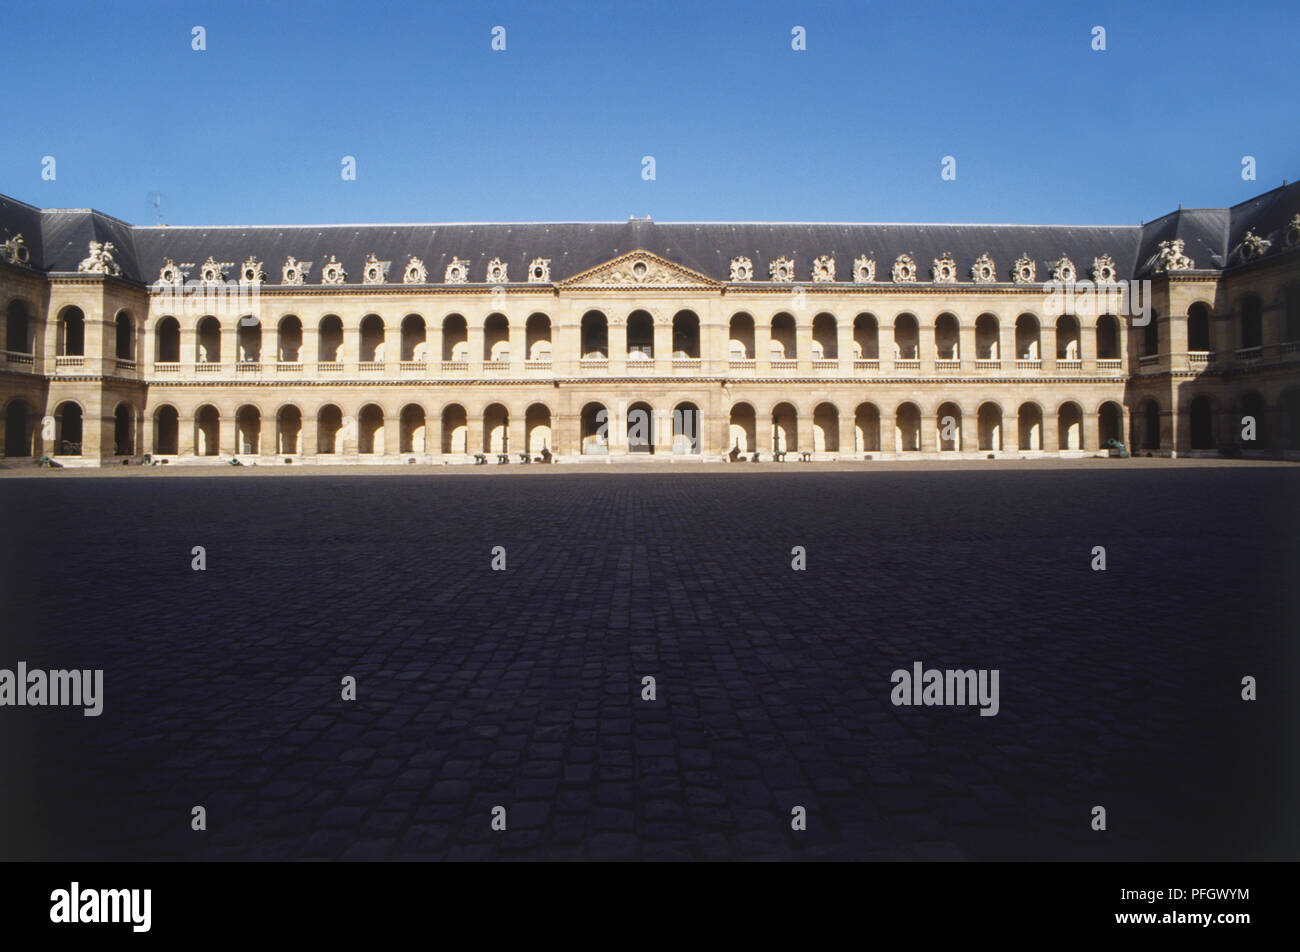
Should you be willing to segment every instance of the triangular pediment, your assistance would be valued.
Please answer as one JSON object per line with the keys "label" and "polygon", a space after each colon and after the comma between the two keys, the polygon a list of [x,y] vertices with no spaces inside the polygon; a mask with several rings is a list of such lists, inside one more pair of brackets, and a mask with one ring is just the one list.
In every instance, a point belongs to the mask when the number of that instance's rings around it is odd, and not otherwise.
{"label": "triangular pediment", "polygon": [[700,288],[715,289],[723,287],[723,283],[692,269],[679,265],[651,252],[638,250],[623,254],[609,261],[581,272],[559,282],[559,286],[565,288],[622,288],[637,287],[678,289],[683,288]]}

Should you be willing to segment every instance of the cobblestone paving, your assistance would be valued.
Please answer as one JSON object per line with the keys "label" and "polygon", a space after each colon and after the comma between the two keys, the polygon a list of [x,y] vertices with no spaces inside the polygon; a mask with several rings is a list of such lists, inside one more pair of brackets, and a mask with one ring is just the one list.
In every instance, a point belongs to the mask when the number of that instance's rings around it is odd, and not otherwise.
{"label": "cobblestone paving", "polygon": [[[1299,858],[1297,827],[1298,467],[1142,465],[1087,461],[1065,468],[748,472],[575,472],[232,477],[84,478],[63,474],[0,481],[4,621],[0,666],[104,668],[106,703],[98,719],[71,709],[0,708],[3,775],[0,857],[259,859],[588,858]],[[890,705],[890,673],[912,665],[1000,669],[1001,713]],[[1259,702],[1238,699],[1244,674],[1259,677]],[[192,805],[207,807],[208,831],[190,831]],[[1107,832],[1088,828],[1093,805],[1108,808]],[[1092,546],[1107,547],[1108,571],[1090,571]],[[191,546],[207,547],[207,572],[191,571]],[[807,546],[807,572],[790,570],[793,545]],[[340,700],[342,676],[358,678],[358,700]],[[493,806],[507,807],[508,831],[489,829]],[[490,571],[490,549],[506,547],[507,571]],[[789,829],[794,805],[807,807],[807,831]],[[657,678],[658,700],[641,701],[642,676]]]}

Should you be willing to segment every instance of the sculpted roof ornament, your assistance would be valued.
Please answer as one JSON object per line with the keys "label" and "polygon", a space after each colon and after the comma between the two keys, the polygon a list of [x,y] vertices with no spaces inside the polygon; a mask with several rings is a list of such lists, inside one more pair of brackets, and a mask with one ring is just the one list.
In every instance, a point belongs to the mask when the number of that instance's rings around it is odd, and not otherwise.
{"label": "sculpted roof ornament", "polygon": [[814,260],[812,268],[812,277],[814,282],[834,282],[836,270],[835,260],[832,256],[826,255],[822,255]]}
{"label": "sculpted roof ornament", "polygon": [[416,256],[412,256],[405,268],[403,274],[403,282],[407,284],[422,284],[427,282],[427,269],[422,260]]}
{"label": "sculpted roof ornament", "polygon": [[78,271],[84,273],[94,273],[114,275],[120,275],[120,267],[115,263],[112,252],[116,249],[111,242],[90,241],[89,246],[89,255],[78,264]]}
{"label": "sculpted roof ornament", "polygon": [[200,280],[205,285],[217,285],[224,282],[226,269],[233,267],[233,262],[218,262],[210,255],[200,269]]}
{"label": "sculpted roof ornament", "polygon": [[13,264],[27,266],[30,262],[30,252],[25,243],[22,234],[18,233],[0,245],[0,251],[6,260]]}
{"label": "sculpted roof ornament", "polygon": [[1025,284],[1034,283],[1036,276],[1036,262],[1026,253],[1017,259],[1012,269],[1012,279],[1015,284]]}
{"label": "sculpted roof ornament", "polygon": [[1067,256],[1063,255],[1058,259],[1051,263],[1053,280],[1060,283],[1067,284],[1071,284],[1075,283],[1077,276],[1076,268],[1071,260]]}
{"label": "sculpted roof ornament", "polygon": [[550,265],[551,259],[547,258],[535,258],[530,262],[528,270],[528,279],[529,283],[550,283]]}
{"label": "sculpted roof ornament", "polygon": [[384,284],[392,262],[378,260],[373,252],[368,255],[363,267],[363,284]]}
{"label": "sculpted roof ornament", "polygon": [[1242,259],[1249,260],[1260,257],[1271,247],[1272,242],[1265,238],[1255,235],[1252,229],[1248,229],[1241,242]]}
{"label": "sculpted roof ornament", "polygon": [[508,266],[499,259],[494,257],[488,264],[486,271],[486,281],[491,284],[500,284],[508,282],[507,271]]}
{"label": "sculpted roof ornament", "polygon": [[176,265],[172,258],[167,258],[160,270],[156,284],[175,287],[183,284],[191,264]]}
{"label": "sculpted roof ornament", "polygon": [[286,260],[282,270],[282,285],[300,285],[304,284],[306,276],[313,262],[300,262],[290,255]]}
{"label": "sculpted roof ornament", "polygon": [[876,264],[873,258],[866,255],[862,255],[855,258],[854,263],[854,281],[857,283],[871,283],[875,281],[876,277]]}
{"label": "sculpted roof ornament", "polygon": [[1184,242],[1181,238],[1168,241],[1163,241],[1159,243],[1158,257],[1155,268],[1156,273],[1176,271],[1191,270],[1195,267],[1193,260],[1184,253]]}
{"label": "sculpted roof ornament", "polygon": [[935,283],[957,283],[957,270],[955,262],[950,252],[944,252],[942,256],[932,260],[932,278]]}
{"label": "sculpted roof ornament", "polygon": [[1291,220],[1287,227],[1285,241],[1286,245],[1293,248],[1300,244],[1300,214],[1296,214]]}
{"label": "sculpted roof ornament", "polygon": [[347,275],[343,265],[338,261],[334,255],[331,255],[329,260],[323,264],[321,275],[321,283],[327,285],[340,285],[346,283]]}
{"label": "sculpted roof ornament", "polygon": [[467,282],[469,261],[454,256],[452,260],[447,266],[444,275],[444,283],[451,284],[462,284]]}
{"label": "sculpted roof ornament", "polygon": [[995,283],[997,279],[995,261],[988,253],[984,253],[976,260],[971,269],[971,276],[973,281],[978,284],[986,284]]}
{"label": "sculpted roof ornament", "polygon": [[753,266],[750,258],[743,256],[740,256],[731,258],[730,265],[730,280],[734,282],[742,282],[751,281],[753,277]]}
{"label": "sculpted roof ornament", "polygon": [[249,256],[241,268],[240,281],[246,284],[259,284],[265,280],[266,276],[263,269],[263,262],[256,260],[253,256]]}
{"label": "sculpted roof ornament", "polygon": [[914,259],[908,254],[904,253],[898,256],[891,269],[892,280],[896,283],[904,283],[915,282],[917,278],[917,269]]}
{"label": "sculpted roof ornament", "polygon": [[782,256],[770,262],[769,267],[770,280],[777,282],[792,282],[794,279],[794,263],[793,259]]}
{"label": "sculpted roof ornament", "polygon": [[1097,283],[1115,283],[1117,279],[1117,272],[1115,262],[1109,254],[1105,254],[1093,260],[1092,277]]}

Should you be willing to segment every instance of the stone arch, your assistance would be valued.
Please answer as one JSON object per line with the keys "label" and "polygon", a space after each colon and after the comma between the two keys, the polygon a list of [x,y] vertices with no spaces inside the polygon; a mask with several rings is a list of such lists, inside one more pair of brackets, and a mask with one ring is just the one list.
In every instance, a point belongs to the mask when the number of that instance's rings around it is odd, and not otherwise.
{"label": "stone arch", "polygon": [[84,437],[84,411],[81,405],[73,400],[65,400],[56,407],[54,415],[56,424],[55,455],[82,456],[82,445]]}
{"label": "stone arch", "polygon": [[1097,358],[1111,360],[1120,358],[1120,332],[1118,319],[1114,315],[1104,314],[1098,318],[1096,329],[1096,336]]}
{"label": "stone arch", "polygon": [[122,309],[115,315],[114,324],[115,348],[114,352],[116,360],[135,363],[136,359],[136,344],[137,338],[135,320],[129,310]]}
{"label": "stone arch", "polygon": [[342,319],[336,314],[327,314],[322,317],[318,324],[318,362],[323,363],[337,363],[342,361],[343,355],[344,333]]}
{"label": "stone arch", "polygon": [[221,325],[219,319],[212,315],[202,316],[196,325],[195,336],[195,363],[214,364],[221,364]]}
{"label": "stone arch", "polygon": [[362,319],[358,328],[359,339],[358,361],[362,363],[383,363],[385,359],[386,329],[384,320],[378,313],[368,313]]}
{"label": "stone arch", "polygon": [[977,317],[975,325],[975,337],[976,359],[985,360],[1000,360],[1000,322],[998,316],[990,312],[984,312]]}
{"label": "stone arch", "polygon": [[1018,433],[1018,449],[1022,451],[1039,451],[1043,449],[1043,414],[1041,406],[1033,401],[1026,401],[1020,405],[1017,413]]}
{"label": "stone arch", "polygon": [[525,413],[525,451],[535,457],[542,455],[544,451],[551,450],[553,444],[552,427],[552,412],[546,404],[538,402],[529,405]]}
{"label": "stone arch", "polygon": [[771,410],[771,451],[776,452],[799,452],[799,428],[798,411],[791,402],[779,402]]}
{"label": "stone arch", "polygon": [[894,359],[912,360],[919,358],[919,323],[915,315],[909,312],[903,312],[896,316],[894,323]]}
{"label": "stone arch", "polygon": [[674,315],[672,325],[672,356],[676,358],[696,359],[700,358],[700,322],[698,314],[694,310],[682,309]]}
{"label": "stone arch", "polygon": [[510,331],[508,319],[504,313],[495,312],[484,318],[483,333],[483,350],[482,359],[486,362],[508,362],[510,358]]}
{"label": "stone arch", "polygon": [[385,441],[384,410],[378,404],[370,403],[362,407],[357,416],[357,452],[362,455],[384,455],[386,451]]}
{"label": "stone arch", "polygon": [[1059,451],[1075,451],[1084,449],[1083,416],[1082,410],[1079,404],[1073,401],[1066,401],[1061,404],[1057,413],[1057,445]]}
{"label": "stone arch", "polygon": [[580,413],[580,442],[582,455],[607,455],[609,443],[609,414],[607,408],[601,402],[593,401],[585,404]]}
{"label": "stone arch", "polygon": [[836,316],[828,312],[821,312],[814,316],[812,328],[812,359],[834,360],[838,358],[838,324]]}
{"label": "stone arch", "polygon": [[457,403],[451,403],[444,407],[441,414],[441,453],[446,454],[465,454],[469,453],[468,434],[468,414],[465,407]]}
{"label": "stone arch", "polygon": [[831,402],[822,402],[815,407],[813,412],[812,429],[813,444],[811,450],[815,453],[839,453],[839,409]]}
{"label": "stone arch", "polygon": [[404,362],[416,362],[421,363],[427,360],[427,327],[424,317],[417,313],[409,313],[402,319],[400,327],[400,346],[399,361]]}
{"label": "stone arch", "polygon": [[261,321],[254,315],[248,314],[240,317],[236,330],[237,354],[236,361],[253,363],[260,362],[262,346],[262,328]]}
{"label": "stone arch", "polygon": [[325,404],[317,411],[317,442],[316,453],[322,455],[337,455],[342,453],[344,448],[344,418],[341,408],[334,404]]}
{"label": "stone arch", "polygon": [[601,310],[591,309],[584,313],[580,323],[581,359],[609,359],[608,339],[609,330],[607,317]]}
{"label": "stone arch", "polygon": [[136,423],[134,410],[129,402],[123,401],[116,405],[113,415],[114,427],[113,433],[114,449],[114,456],[134,456],[136,443]]}
{"label": "stone arch", "polygon": [[957,317],[950,312],[943,312],[936,317],[934,327],[934,338],[937,358],[945,360],[960,359],[960,324]]}
{"label": "stone arch", "polygon": [[1022,360],[1036,360],[1041,358],[1041,334],[1040,323],[1037,316],[1029,312],[1024,312],[1017,317],[1015,326],[1016,358]]}
{"label": "stone arch", "polygon": [[1211,341],[1211,309],[1203,302],[1195,302],[1189,306],[1187,313],[1187,351],[1199,353],[1214,351]]}
{"label": "stone arch", "polygon": [[261,447],[261,412],[257,406],[250,404],[244,404],[237,409],[235,418],[236,428],[236,441],[235,454],[240,455],[256,455],[260,453]]}
{"label": "stone arch", "polygon": [[447,362],[465,363],[469,361],[468,323],[465,317],[458,313],[451,313],[444,317],[442,323],[442,361]]}
{"label": "stone arch", "polygon": [[866,311],[855,316],[853,327],[853,337],[854,359],[871,360],[879,360],[879,331],[877,317],[873,314]]}
{"label": "stone arch", "polygon": [[303,449],[301,444],[302,434],[302,423],[303,417],[301,409],[293,404],[286,404],[279,408],[276,414],[276,450],[278,454],[290,456],[302,454]]}
{"label": "stone arch", "polygon": [[1003,436],[1003,409],[998,403],[991,401],[986,401],[977,408],[978,450],[989,452],[999,452],[1004,449]]}
{"label": "stone arch", "polygon": [[296,364],[300,363],[302,358],[303,326],[301,319],[297,315],[289,314],[281,317],[277,324],[276,358],[279,363]]}
{"label": "stone arch", "polygon": [[175,406],[170,404],[161,404],[153,413],[153,445],[151,451],[154,455],[165,456],[179,455],[179,435],[180,425],[179,412]]}
{"label": "stone arch", "polygon": [[672,413],[673,437],[672,441],[673,453],[681,455],[699,455],[701,451],[702,420],[698,405],[689,401],[684,401],[675,406]]}
{"label": "stone arch", "polygon": [[4,456],[9,457],[29,457],[34,455],[35,415],[25,401],[18,398],[10,399],[5,409],[5,425]]}
{"label": "stone arch", "polygon": [[1100,449],[1112,449],[1109,441],[1113,440],[1119,443],[1123,444],[1123,423],[1124,417],[1122,405],[1114,401],[1105,401],[1097,408],[1099,445]]}
{"label": "stone arch", "polygon": [[57,356],[85,356],[85,319],[84,312],[74,304],[63,307],[58,313],[57,320],[58,327]]}
{"label": "stone arch", "polygon": [[797,355],[796,326],[795,318],[789,312],[779,312],[772,317],[770,324],[771,334],[770,355],[772,359],[795,359]]}
{"label": "stone arch", "polygon": [[655,453],[655,439],[656,419],[655,412],[649,403],[637,400],[628,407],[625,422],[628,452],[651,454]]}
{"label": "stone arch", "polygon": [[1056,320],[1056,359],[1064,361],[1076,361],[1081,360],[1081,329],[1079,320],[1073,314],[1062,314]]}
{"label": "stone arch", "polygon": [[906,452],[921,451],[921,412],[918,405],[909,401],[901,404],[895,410],[895,446],[897,452]]}
{"label": "stone arch", "polygon": [[758,449],[757,442],[756,413],[753,405],[743,400],[732,405],[729,412],[728,451],[737,450],[741,453],[752,453]]}
{"label": "stone arch", "polygon": [[421,454],[426,451],[427,441],[426,412],[420,404],[410,403],[402,407],[399,417],[399,454]]}
{"label": "stone arch", "polygon": [[625,324],[625,341],[628,363],[644,359],[651,359],[655,358],[654,318],[646,309],[636,309],[628,315]]}
{"label": "stone arch", "polygon": [[731,360],[749,360],[756,358],[755,341],[755,323],[752,315],[747,312],[741,311],[732,315],[729,320],[729,356]]}
{"label": "stone arch", "polygon": [[153,333],[155,347],[154,358],[156,363],[179,363],[181,359],[180,324],[175,316],[164,316],[158,320],[154,326]]}
{"label": "stone arch", "polygon": [[196,456],[217,456],[220,452],[220,414],[216,407],[211,404],[203,404],[194,411],[194,444]]}
{"label": "stone arch", "polygon": [[548,363],[552,360],[552,326],[550,316],[541,312],[535,312],[528,317],[525,326],[525,356],[528,361]]}
{"label": "stone arch", "polygon": [[879,408],[873,403],[864,401],[855,408],[855,452],[877,452],[881,450],[881,425]]}
{"label": "stone arch", "polygon": [[506,453],[510,452],[509,437],[509,413],[506,407],[500,403],[492,403],[483,410],[483,439],[481,451],[485,453]]}
{"label": "stone arch", "polygon": [[958,404],[950,400],[939,405],[936,411],[934,423],[936,438],[936,446],[940,452],[948,451],[959,452],[963,449],[962,436],[962,410]]}
{"label": "stone arch", "polygon": [[6,312],[5,349],[12,353],[33,354],[35,343],[35,322],[31,306],[22,298],[14,298],[7,304]]}

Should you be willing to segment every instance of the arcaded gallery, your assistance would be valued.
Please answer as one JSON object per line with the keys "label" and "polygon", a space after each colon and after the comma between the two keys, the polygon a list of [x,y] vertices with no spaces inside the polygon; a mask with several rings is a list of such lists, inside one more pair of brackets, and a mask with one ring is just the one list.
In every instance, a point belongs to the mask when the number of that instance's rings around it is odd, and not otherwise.
{"label": "arcaded gallery", "polygon": [[1184,208],[1138,226],[911,224],[671,223],[662,222],[173,227],[137,227],[92,210],[41,209],[0,196],[0,369],[4,457],[92,467],[142,461],[180,465],[383,463],[434,464],[732,460],[865,461],[1110,454],[1300,456],[1300,187],[1289,184],[1231,208]]}

